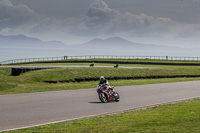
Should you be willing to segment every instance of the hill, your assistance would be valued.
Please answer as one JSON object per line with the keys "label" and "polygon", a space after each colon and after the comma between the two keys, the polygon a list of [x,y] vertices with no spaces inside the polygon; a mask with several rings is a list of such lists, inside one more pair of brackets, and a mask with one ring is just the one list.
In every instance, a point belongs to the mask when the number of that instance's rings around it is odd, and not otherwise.
{"label": "hill", "polygon": [[54,47],[52,48],[57,47],[63,47],[67,46],[65,45],[61,42],[57,41],[42,41],[39,39],[31,37],[29,37],[22,35],[7,35],[9,36],[0,35],[0,47],[30,47],[45,48]]}
{"label": "hill", "polygon": [[168,50],[169,51],[174,51],[185,50],[185,48],[177,47],[173,47],[160,45],[148,44],[137,43],[129,41],[119,37],[111,37],[113,38],[102,39],[96,38],[85,43],[81,44],[72,45],[70,46],[75,48],[90,49],[106,49],[123,50],[149,50],[156,51],[154,50],[164,51]]}

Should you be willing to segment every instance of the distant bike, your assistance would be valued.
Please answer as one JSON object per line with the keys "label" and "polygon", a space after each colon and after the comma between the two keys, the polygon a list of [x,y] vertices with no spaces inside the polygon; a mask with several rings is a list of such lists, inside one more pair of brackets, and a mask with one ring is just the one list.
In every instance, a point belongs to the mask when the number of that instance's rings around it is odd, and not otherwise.
{"label": "distant bike", "polygon": [[119,66],[119,64],[117,64],[113,67],[116,68],[120,67]]}
{"label": "distant bike", "polygon": [[[99,85],[97,88],[97,92],[99,96],[100,101],[103,103],[105,103],[111,101],[119,102],[120,101],[120,97],[118,93],[114,91],[109,90],[105,88],[105,85],[103,84]],[[115,88],[113,87],[111,87],[112,90]]]}
{"label": "distant bike", "polygon": [[90,67],[94,67],[94,62],[90,64]]}

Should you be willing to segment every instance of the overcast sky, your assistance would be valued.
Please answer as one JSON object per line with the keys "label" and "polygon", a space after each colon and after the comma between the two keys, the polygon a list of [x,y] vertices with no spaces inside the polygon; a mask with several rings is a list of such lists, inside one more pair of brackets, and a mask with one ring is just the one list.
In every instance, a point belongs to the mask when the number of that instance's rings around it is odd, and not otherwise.
{"label": "overcast sky", "polygon": [[42,40],[56,40],[64,42],[66,44],[73,44],[82,43],[94,38],[121,37],[134,42],[151,44],[166,45],[189,47],[200,47],[200,0],[0,0],[0,34],[6,35],[21,34],[38,38]]}

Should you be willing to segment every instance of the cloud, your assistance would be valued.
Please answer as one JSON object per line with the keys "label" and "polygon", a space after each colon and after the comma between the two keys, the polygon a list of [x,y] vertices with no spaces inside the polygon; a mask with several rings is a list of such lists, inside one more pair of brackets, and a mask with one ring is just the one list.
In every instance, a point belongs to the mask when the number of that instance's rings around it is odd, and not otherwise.
{"label": "cloud", "polygon": [[21,4],[16,6],[17,5],[13,5],[9,0],[1,0],[0,3],[0,34],[6,34],[4,35],[15,34],[19,34],[30,35],[30,37],[33,33],[36,34],[40,33],[44,26],[48,24],[49,19],[38,14],[31,9],[26,5]]}
{"label": "cloud", "polygon": [[114,9],[109,8],[105,1],[101,0],[96,0],[96,1],[92,3],[89,7],[89,9],[87,15],[84,19],[80,21],[80,24],[76,29],[74,33],[76,34],[92,36],[91,35],[113,34],[128,34],[134,36],[142,36],[151,34],[155,34],[161,31],[164,32],[169,30],[165,27],[168,25],[172,25],[174,23],[171,19],[167,18],[158,18],[156,19],[151,16],[149,16],[145,14],[138,15],[132,14],[128,12],[122,13]]}
{"label": "cloud", "polygon": [[0,3],[0,26],[1,24],[0,28],[2,29],[3,28],[14,28],[27,23],[28,21],[32,21],[36,16],[36,15],[33,10],[31,10],[28,6],[24,5],[20,4],[22,5],[15,6],[8,0],[1,0]]}
{"label": "cloud", "polygon": [[78,26],[74,28],[72,33],[76,35],[85,36],[99,36],[104,35],[117,36],[124,35],[122,36],[143,37],[177,37],[187,33],[189,29],[190,30],[194,30],[194,28],[198,26],[196,25],[191,25],[184,23],[180,23],[169,18],[161,17],[157,18],[144,14],[137,15],[132,13],[126,12],[120,12],[114,9],[109,8],[109,7],[105,2],[104,0],[95,0],[89,7],[87,14],[84,19],[80,20]]}
{"label": "cloud", "polygon": [[0,3],[0,34],[6,34],[4,35],[15,34],[23,34],[33,36],[40,34],[40,35],[45,34],[49,34],[49,32],[55,33],[54,32],[57,28],[62,29],[64,26],[61,21],[54,18],[50,18],[45,16],[43,16],[37,13],[26,5],[22,4],[18,5],[14,5],[9,1],[11,0],[1,0]]}
{"label": "cloud", "polygon": [[89,9],[87,15],[90,27],[91,26],[95,26],[105,24],[109,22],[109,21],[114,19],[118,17],[119,16],[119,12],[113,9],[110,9],[106,3],[104,1],[100,0],[97,0],[89,6]]}
{"label": "cloud", "polygon": [[63,18],[58,18],[43,16],[31,9],[26,5],[14,5],[8,0],[0,0],[0,34],[23,34],[31,36],[40,37],[44,37],[46,40],[51,39],[61,38],[69,36],[90,37],[103,37],[112,36],[133,37],[146,38],[144,37],[171,38],[175,38],[198,37],[200,34],[200,25],[195,24],[191,24],[181,23],[165,17],[160,17],[156,18],[143,13],[144,14],[136,14],[128,12],[121,12],[115,9],[109,7],[104,0],[96,0],[89,5],[88,12],[81,17]]}

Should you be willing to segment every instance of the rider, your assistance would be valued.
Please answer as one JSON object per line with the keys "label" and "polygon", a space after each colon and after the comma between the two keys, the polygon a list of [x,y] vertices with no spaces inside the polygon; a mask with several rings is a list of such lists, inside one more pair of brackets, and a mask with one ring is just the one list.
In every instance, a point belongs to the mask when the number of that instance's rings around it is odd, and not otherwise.
{"label": "rider", "polygon": [[104,84],[104,87],[112,92],[110,93],[112,94],[114,90],[112,90],[114,89],[110,87],[112,86],[110,86],[108,81],[103,77],[105,76],[101,76],[100,79],[99,85]]}

